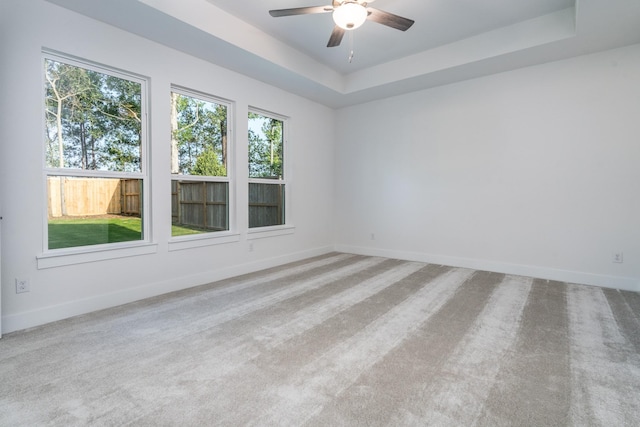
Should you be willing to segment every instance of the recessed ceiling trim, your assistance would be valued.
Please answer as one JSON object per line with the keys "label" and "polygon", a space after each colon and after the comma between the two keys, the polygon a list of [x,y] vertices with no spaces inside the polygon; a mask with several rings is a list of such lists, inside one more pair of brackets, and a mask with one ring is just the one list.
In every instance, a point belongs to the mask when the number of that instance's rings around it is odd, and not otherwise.
{"label": "recessed ceiling trim", "polygon": [[261,58],[285,68],[338,92],[342,92],[344,88],[344,78],[338,72],[252,26],[210,3],[203,0],[182,0],[178,1],[164,0],[136,0],[142,3],[172,17]]}
{"label": "recessed ceiling trim", "polygon": [[242,16],[229,13],[207,0],[45,0],[177,50],[334,108],[338,108],[468,79],[609,49],[640,43],[640,0],[575,0],[574,6],[531,19],[478,34],[398,59],[343,74],[242,20]]}
{"label": "recessed ceiling trim", "polygon": [[345,83],[345,93],[350,93],[376,87],[400,80],[408,79],[496,57],[566,39],[576,36],[575,17],[575,8],[571,7],[560,11],[488,32],[403,58],[372,67],[347,75]]}

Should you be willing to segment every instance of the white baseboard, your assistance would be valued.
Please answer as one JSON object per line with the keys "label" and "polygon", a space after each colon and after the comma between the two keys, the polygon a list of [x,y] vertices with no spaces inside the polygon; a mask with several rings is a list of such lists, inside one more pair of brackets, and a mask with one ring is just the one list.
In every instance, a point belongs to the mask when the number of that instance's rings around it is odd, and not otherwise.
{"label": "white baseboard", "polygon": [[2,330],[3,334],[30,328],[84,314],[125,304],[148,298],[205,284],[281,265],[332,252],[334,247],[322,247],[232,266],[225,268],[194,275],[176,278],[164,281],[151,283],[111,293],[98,295],[88,298],[71,301],[63,304],[54,305],[20,313],[2,316]]}
{"label": "white baseboard", "polygon": [[228,267],[223,269],[142,285],[137,287],[33,310],[2,317],[2,334],[26,329],[80,315],[129,303],[136,301],[217,281],[325,254],[334,251],[363,255],[375,256],[459,267],[552,280],[640,292],[640,282],[634,278],[603,275],[533,266],[504,263],[492,261],[444,256],[417,252],[401,251],[345,245],[337,245],[333,247],[322,247]]}
{"label": "white baseboard", "polygon": [[534,266],[513,264],[477,259],[453,257],[417,252],[402,251],[346,245],[336,245],[334,250],[341,252],[372,256],[377,256],[412,261],[466,268],[551,280],[631,291],[640,293],[640,282],[637,278],[612,276]]}

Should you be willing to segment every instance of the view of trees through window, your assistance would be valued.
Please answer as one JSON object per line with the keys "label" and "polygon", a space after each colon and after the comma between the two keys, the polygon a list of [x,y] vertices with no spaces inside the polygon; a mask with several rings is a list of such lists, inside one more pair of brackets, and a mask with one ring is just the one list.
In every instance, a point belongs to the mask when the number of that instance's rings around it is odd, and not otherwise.
{"label": "view of trees through window", "polygon": [[141,172],[141,87],[140,83],[47,59],[45,60],[46,94],[45,108],[46,114],[46,163],[49,168],[72,168],[86,170]]}
{"label": "view of trees through window", "polygon": [[263,178],[282,179],[283,175],[283,121],[252,112],[249,112],[249,177],[254,178]]}
{"label": "view of trees through window", "polygon": [[228,193],[229,183],[227,171],[228,159],[228,134],[227,130],[228,110],[227,105],[205,96],[184,92],[172,91],[171,98],[171,171],[174,176],[172,183],[172,236],[225,230],[229,229],[228,208]]}
{"label": "view of trees through window", "polygon": [[284,145],[284,121],[276,118],[250,111],[248,115],[249,125],[248,137],[249,173],[249,228],[279,225],[285,224],[285,185],[283,169]]}
{"label": "view of trees through window", "polygon": [[44,61],[45,89],[45,160],[48,193],[48,248],[52,249],[137,240],[142,240],[142,193],[143,183],[142,166],[143,153],[142,134],[143,124],[142,103],[142,82],[120,76],[116,73],[102,72],[47,57]]}

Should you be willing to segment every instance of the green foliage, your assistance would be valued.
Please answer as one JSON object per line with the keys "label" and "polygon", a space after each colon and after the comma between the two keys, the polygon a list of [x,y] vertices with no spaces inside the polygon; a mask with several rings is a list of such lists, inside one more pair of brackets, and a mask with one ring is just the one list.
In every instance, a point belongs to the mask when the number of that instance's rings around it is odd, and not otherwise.
{"label": "green foliage", "polygon": [[73,168],[87,170],[132,171],[141,171],[141,87],[139,83],[97,72],[83,68],[47,59],[45,63],[45,71],[46,163],[50,167]]}
{"label": "green foliage", "polygon": [[227,110],[226,106],[180,94],[174,92],[175,102],[173,114],[175,118],[172,124],[172,137],[177,145],[178,167],[178,173],[212,176],[226,176],[227,148]]}
{"label": "green foliage", "polygon": [[281,179],[283,176],[283,121],[249,112],[249,119],[250,124],[249,131],[249,176],[255,178],[268,178]]}
{"label": "green foliage", "polygon": [[217,154],[212,148],[208,148],[198,156],[194,165],[190,172],[191,175],[212,176],[226,176],[226,168],[222,165],[221,165]]}

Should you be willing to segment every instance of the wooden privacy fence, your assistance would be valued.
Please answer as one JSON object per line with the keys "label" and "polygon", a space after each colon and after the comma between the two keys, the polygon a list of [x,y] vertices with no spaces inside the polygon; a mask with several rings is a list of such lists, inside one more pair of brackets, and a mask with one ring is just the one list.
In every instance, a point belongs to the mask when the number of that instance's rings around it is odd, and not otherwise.
{"label": "wooden privacy fence", "polygon": [[142,181],[137,179],[120,179],[121,209],[121,213],[126,215],[139,216],[141,215],[141,211]]}
{"label": "wooden privacy fence", "polygon": [[[229,229],[228,214],[228,182],[209,182],[172,180],[172,224],[188,226],[209,230],[225,230]],[[259,227],[284,224],[284,184],[271,184],[249,183],[249,227]]]}
{"label": "wooden privacy fence", "polygon": [[58,177],[48,177],[47,181],[48,193],[48,213],[50,217],[73,216],[89,216],[111,214],[119,215],[123,214],[127,215],[140,216],[141,212],[141,191],[142,183],[139,179],[93,178],[56,176]]}
{"label": "wooden privacy fence", "polygon": [[[72,216],[88,216],[109,214],[141,216],[142,180],[135,179],[69,177],[54,176],[47,179],[49,217]],[[171,184],[172,208],[172,223],[210,230],[229,230],[228,205],[229,184],[225,182],[188,181],[172,180]],[[258,227],[284,224],[284,184],[249,183],[249,227]]]}
{"label": "wooden privacy fence", "polygon": [[284,184],[273,184],[249,183],[249,227],[258,227],[284,224]]}
{"label": "wooden privacy fence", "polygon": [[228,221],[228,183],[222,182],[186,181],[172,180],[172,223],[180,225],[190,226],[210,230],[226,230],[229,228]]}

